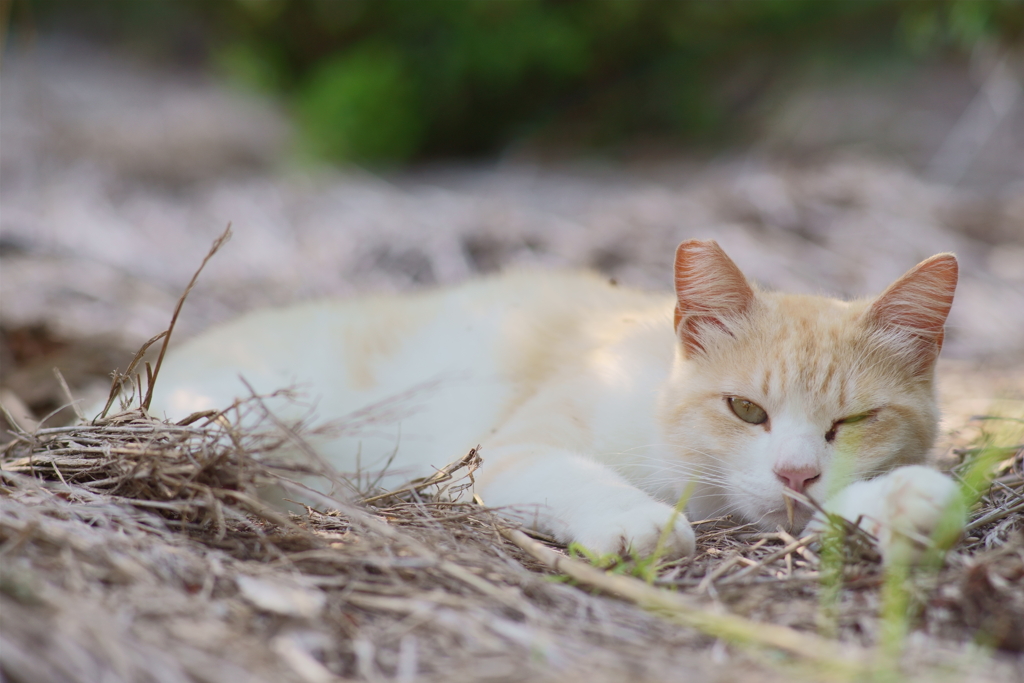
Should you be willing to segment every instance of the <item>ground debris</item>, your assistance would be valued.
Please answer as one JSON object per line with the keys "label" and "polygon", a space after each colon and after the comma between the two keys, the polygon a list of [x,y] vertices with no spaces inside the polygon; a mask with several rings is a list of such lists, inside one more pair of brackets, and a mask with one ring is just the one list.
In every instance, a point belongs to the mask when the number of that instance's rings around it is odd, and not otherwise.
{"label": "ground debris", "polygon": [[[582,591],[511,541],[507,523],[479,504],[451,502],[436,493],[464,485],[481,457],[475,451],[433,476],[389,493],[349,489],[347,498],[318,498],[300,514],[286,514],[261,502],[260,487],[315,473],[316,467],[280,461],[275,452],[295,434],[290,429],[237,427],[261,405],[257,397],[183,425],[161,422],[133,409],[96,423],[19,433],[3,450],[0,495],[0,671],[12,681],[397,680],[676,680],[681,670],[715,681],[727,674],[757,681],[791,680],[794,674],[816,677],[823,670],[791,659],[764,658],[758,651],[672,622],[592,586]],[[699,553],[692,559],[664,562],[650,578],[654,586],[684,594],[687,605],[804,632],[810,641],[823,635],[861,653],[878,645],[882,568],[868,548],[851,544],[842,566],[841,586],[827,611],[824,607],[821,552],[813,537],[795,538],[783,530],[765,534],[725,518],[697,523]],[[1020,513],[994,514],[1017,504],[1022,489],[1019,464],[1010,458],[974,514],[975,523],[939,573],[917,587],[922,608],[917,634],[928,641],[906,655],[956,670],[976,638],[1008,653],[984,660],[984,680],[1012,680],[1020,647],[1024,545]],[[607,566],[613,574],[637,573],[637,560],[622,557]],[[907,673],[928,677],[926,665]]]}

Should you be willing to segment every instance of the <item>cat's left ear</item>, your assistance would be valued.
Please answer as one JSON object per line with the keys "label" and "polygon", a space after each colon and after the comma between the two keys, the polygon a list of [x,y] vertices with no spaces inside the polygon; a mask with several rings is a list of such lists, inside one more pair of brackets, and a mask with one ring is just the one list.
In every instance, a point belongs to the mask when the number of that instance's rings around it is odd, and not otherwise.
{"label": "cat's left ear", "polygon": [[918,264],[885,290],[872,304],[867,313],[869,322],[875,327],[889,333],[895,333],[894,341],[910,354],[921,371],[929,368],[936,358],[942,346],[944,335],[944,325],[952,304],[958,278],[958,262],[951,252],[933,256]]}

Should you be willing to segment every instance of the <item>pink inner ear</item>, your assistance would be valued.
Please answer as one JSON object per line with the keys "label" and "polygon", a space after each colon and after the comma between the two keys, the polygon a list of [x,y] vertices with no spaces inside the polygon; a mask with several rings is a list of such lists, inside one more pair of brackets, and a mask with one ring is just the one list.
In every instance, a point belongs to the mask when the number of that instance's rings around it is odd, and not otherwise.
{"label": "pink inner ear", "polygon": [[675,329],[688,353],[702,351],[703,347],[699,338],[702,326],[709,324],[728,330],[727,321],[745,313],[753,301],[754,293],[740,270],[714,240],[689,240],[680,244],[676,251],[675,270],[675,284],[677,296],[677,304],[675,314]]}
{"label": "pink inner ear", "polygon": [[951,254],[938,254],[918,264],[885,290],[871,306],[868,315],[873,324],[881,328],[899,331],[907,334],[917,356],[927,362],[934,360],[942,345],[944,334],[943,328],[952,304],[958,277],[958,266],[956,258]]}

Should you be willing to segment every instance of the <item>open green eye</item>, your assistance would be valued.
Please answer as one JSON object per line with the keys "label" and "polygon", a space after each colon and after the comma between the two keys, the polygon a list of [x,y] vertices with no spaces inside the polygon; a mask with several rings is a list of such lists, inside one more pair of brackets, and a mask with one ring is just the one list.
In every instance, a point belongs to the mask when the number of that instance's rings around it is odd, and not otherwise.
{"label": "open green eye", "polygon": [[735,397],[727,397],[727,401],[734,414],[742,420],[751,424],[763,424],[768,418],[766,411],[756,404],[746,399]]}

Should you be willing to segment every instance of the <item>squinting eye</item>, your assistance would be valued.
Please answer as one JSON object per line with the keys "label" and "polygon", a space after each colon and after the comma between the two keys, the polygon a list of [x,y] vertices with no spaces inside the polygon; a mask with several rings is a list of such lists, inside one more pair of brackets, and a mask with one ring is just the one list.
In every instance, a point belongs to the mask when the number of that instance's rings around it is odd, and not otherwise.
{"label": "squinting eye", "polygon": [[855,415],[835,421],[830,429],[825,436],[826,441],[831,443],[835,440],[837,431],[840,425],[848,425],[861,422],[875,415],[877,411],[868,411],[870,412]]}
{"label": "squinting eye", "polygon": [[768,418],[767,413],[758,405],[746,399],[735,397],[728,397],[727,401],[734,414],[742,420],[751,424],[763,424]]}

